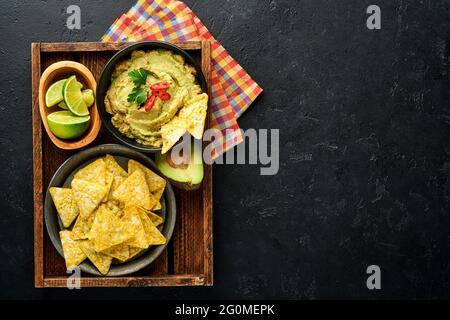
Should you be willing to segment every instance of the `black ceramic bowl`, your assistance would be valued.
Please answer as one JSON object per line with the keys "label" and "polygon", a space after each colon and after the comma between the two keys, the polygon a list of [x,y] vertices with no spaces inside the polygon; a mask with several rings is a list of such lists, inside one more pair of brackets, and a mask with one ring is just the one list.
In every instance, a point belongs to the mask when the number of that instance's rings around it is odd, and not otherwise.
{"label": "black ceramic bowl", "polygon": [[[62,257],[63,254],[59,232],[63,227],[58,215],[49,191],[50,187],[69,187],[75,173],[80,169],[98,158],[108,154],[112,155],[123,168],[127,171],[127,163],[129,159],[134,159],[150,169],[156,170],[156,166],[154,162],[146,156],[136,151],[126,147],[114,144],[103,144],[77,153],[69,158],[61,165],[52,178],[46,191],[44,206],[44,215],[46,227],[51,241],[58,252]],[[151,264],[162,252],[171,238],[174,229],[176,217],[176,203],[174,193],[170,183],[167,183],[161,202],[162,206],[161,210],[157,214],[164,218],[164,223],[158,227],[167,240],[165,245],[152,246],[132,260],[124,263],[116,264],[112,264],[107,276],[119,276],[129,274],[137,271]],[[84,272],[94,275],[102,276],[92,263],[87,259],[80,264],[80,269]]]}
{"label": "black ceramic bowl", "polygon": [[193,58],[185,51],[171,43],[158,41],[145,41],[143,42],[138,42],[126,47],[118,52],[108,61],[103,70],[97,83],[96,99],[96,103],[103,125],[107,128],[110,133],[122,143],[126,145],[142,152],[160,152],[162,148],[149,147],[138,143],[134,140],[123,135],[111,124],[111,115],[106,112],[104,101],[105,96],[111,82],[111,76],[117,63],[131,57],[131,53],[135,50],[144,50],[146,51],[158,49],[163,49],[170,50],[184,58],[186,62],[195,68],[197,75],[197,81],[203,92],[207,92],[207,86],[206,81],[201,69]]}

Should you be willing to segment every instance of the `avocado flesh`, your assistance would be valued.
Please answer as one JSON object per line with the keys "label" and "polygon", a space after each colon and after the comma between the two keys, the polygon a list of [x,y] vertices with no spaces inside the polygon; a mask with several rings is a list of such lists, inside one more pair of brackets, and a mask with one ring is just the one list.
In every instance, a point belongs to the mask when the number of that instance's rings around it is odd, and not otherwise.
{"label": "avocado flesh", "polygon": [[189,163],[177,165],[170,160],[170,151],[165,154],[156,154],[155,158],[158,169],[175,187],[185,190],[195,190],[199,188],[203,179],[203,166],[202,157],[199,152],[195,152],[195,148],[191,148],[191,157]]}

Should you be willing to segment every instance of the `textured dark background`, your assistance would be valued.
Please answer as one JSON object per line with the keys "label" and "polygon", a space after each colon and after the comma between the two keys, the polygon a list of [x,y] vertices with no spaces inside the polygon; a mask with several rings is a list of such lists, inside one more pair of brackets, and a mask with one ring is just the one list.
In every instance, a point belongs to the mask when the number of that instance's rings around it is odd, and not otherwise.
{"label": "textured dark background", "polygon": [[[215,166],[214,221],[215,285],[211,288],[175,288],[51,290],[33,289],[33,227],[30,45],[32,41],[97,41],[118,15],[129,8],[135,1],[54,1],[0,1],[0,149],[2,169],[0,173],[0,298],[373,298],[413,298],[450,297],[450,210],[450,144],[449,77],[450,1],[434,0],[344,0],[274,1],[248,0],[186,1],[229,51],[265,89],[263,96],[240,118],[242,128],[280,128],[280,170],[277,176],[259,176],[259,166]],[[65,26],[65,8],[72,3],[80,5],[82,12],[82,30],[69,31]],[[370,32],[365,25],[368,4],[378,4],[382,10],[382,30]],[[382,271],[382,290],[370,291],[366,288],[366,266],[378,264]]]}

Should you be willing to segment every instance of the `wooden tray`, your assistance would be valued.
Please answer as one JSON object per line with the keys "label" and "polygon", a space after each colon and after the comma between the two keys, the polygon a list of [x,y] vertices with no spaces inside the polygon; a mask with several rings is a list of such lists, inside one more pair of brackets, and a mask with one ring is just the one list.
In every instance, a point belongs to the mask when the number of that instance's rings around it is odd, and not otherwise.
{"label": "wooden tray", "polygon": [[[46,67],[55,62],[62,60],[71,60],[80,62],[90,69],[97,80],[105,64],[113,54],[131,43],[32,43],[32,96],[34,187],[34,227],[35,287],[66,287],[67,277],[64,260],[57,252],[51,243],[44,226],[43,205],[44,197],[49,181],[62,162],[77,151],[62,150],[53,145],[43,128],[39,113],[38,96],[39,78]],[[194,192],[176,191],[177,207],[177,220],[173,236],[167,248],[156,261],[146,268],[127,277],[95,277],[82,274],[81,287],[110,287],[181,286],[209,286],[213,284],[213,266],[212,217],[212,166],[205,166],[205,176],[202,188]],[[209,87],[210,87],[210,41],[175,43],[194,57],[201,66]],[[120,143],[102,127],[99,135],[89,147],[105,143]],[[209,127],[210,117],[208,115],[206,127]]]}

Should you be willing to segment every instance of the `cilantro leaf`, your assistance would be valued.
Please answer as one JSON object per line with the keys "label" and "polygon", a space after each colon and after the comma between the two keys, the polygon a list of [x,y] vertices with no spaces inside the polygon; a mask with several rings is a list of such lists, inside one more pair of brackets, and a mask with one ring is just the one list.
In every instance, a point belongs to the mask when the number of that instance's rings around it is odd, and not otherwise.
{"label": "cilantro leaf", "polygon": [[130,102],[134,102],[140,105],[144,103],[147,99],[147,89],[146,87],[142,88],[138,87],[134,87],[131,92],[128,96],[127,101]]}
{"label": "cilantro leaf", "polygon": [[135,86],[139,86],[145,84],[148,73],[145,69],[141,68],[139,69],[130,71],[128,74],[134,82]]}

